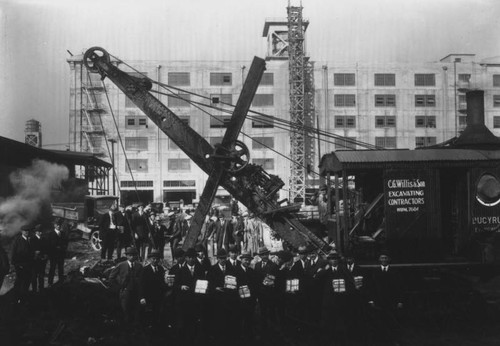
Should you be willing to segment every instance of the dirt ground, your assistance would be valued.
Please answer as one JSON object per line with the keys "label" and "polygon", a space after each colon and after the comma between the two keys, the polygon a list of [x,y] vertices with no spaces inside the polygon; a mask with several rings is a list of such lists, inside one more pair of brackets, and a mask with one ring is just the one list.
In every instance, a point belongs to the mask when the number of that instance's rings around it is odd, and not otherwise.
{"label": "dirt ground", "polygon": [[[26,304],[17,304],[10,289],[16,276],[12,273],[7,277],[0,293],[0,346],[21,345],[158,345],[171,344],[172,336],[166,325],[162,335],[153,335],[147,332],[135,333],[124,329],[119,322],[120,311],[118,305],[117,294],[98,282],[86,281],[79,273],[82,266],[90,267],[101,276],[110,265],[99,265],[100,254],[92,250],[85,240],[71,242],[65,264],[65,273],[69,273],[67,280],[63,283],[57,283],[40,294],[31,294]],[[420,297],[414,298],[394,321],[398,343],[402,345],[429,346],[440,345],[447,346],[500,345],[500,277],[485,283],[476,282],[473,289],[455,298],[445,296],[429,299]],[[312,330],[308,332],[294,332],[295,334],[278,333],[254,343],[260,345],[316,345],[322,343],[321,331]],[[368,330],[360,330],[359,333],[368,335],[359,345],[394,345],[370,339]],[[170,268],[170,252],[166,251],[164,265]],[[200,345],[205,344],[202,339],[198,341]]]}

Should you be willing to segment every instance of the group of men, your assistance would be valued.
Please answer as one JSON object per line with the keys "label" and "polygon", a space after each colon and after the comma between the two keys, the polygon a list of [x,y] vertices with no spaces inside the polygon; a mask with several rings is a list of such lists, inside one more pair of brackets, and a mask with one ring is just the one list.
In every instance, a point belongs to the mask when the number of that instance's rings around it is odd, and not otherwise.
{"label": "group of men", "polygon": [[[148,326],[159,331],[170,330],[180,343],[188,345],[195,344],[198,338],[209,344],[253,344],[255,337],[265,337],[272,334],[303,335],[312,332],[322,333],[327,341],[344,342],[358,328],[365,322],[366,310],[371,306],[388,314],[379,314],[382,322],[397,309],[402,306],[397,273],[388,263],[389,259],[385,253],[380,256],[380,267],[374,269],[368,277],[349,256],[343,259],[334,251],[325,256],[301,246],[295,254],[283,250],[273,254],[265,247],[260,247],[255,257],[248,252],[240,253],[234,245],[227,251],[222,247],[217,252],[215,265],[207,257],[206,250],[201,244],[184,252],[180,247],[174,250],[174,265],[167,271],[161,264],[159,251],[152,251],[149,256],[151,262],[144,267],[138,262],[138,251],[132,247],[126,249],[127,261],[122,262],[115,267],[109,278],[111,285],[118,288],[124,321],[134,327]],[[387,332],[387,324],[381,328]]]}
{"label": "group of men", "polygon": [[63,220],[56,217],[53,221],[52,226],[45,230],[41,224],[31,225],[25,225],[21,227],[21,233],[14,241],[12,247],[11,262],[15,269],[16,273],[16,279],[14,285],[14,289],[16,293],[17,302],[21,303],[26,300],[26,295],[32,285],[32,292],[40,292],[44,289],[45,283],[47,261],[49,262],[48,285],[53,285],[56,272],[60,282],[64,279],[64,261],[68,244],[68,237],[67,233],[63,228]]}

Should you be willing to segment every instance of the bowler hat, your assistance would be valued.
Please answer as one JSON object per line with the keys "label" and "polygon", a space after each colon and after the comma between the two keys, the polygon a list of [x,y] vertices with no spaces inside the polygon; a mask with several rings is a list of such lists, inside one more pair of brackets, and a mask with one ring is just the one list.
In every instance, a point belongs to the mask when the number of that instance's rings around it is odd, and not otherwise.
{"label": "bowler hat", "polygon": [[61,226],[63,224],[64,220],[62,218],[58,217],[56,217],[53,222],[54,222],[55,225],[57,225]]}
{"label": "bowler hat", "polygon": [[174,258],[184,257],[183,256],[185,255],[185,251],[181,248],[176,248],[174,251]]}
{"label": "bowler hat", "polygon": [[227,253],[225,249],[223,248],[219,249],[218,249],[216,257],[219,258],[225,258],[227,257]]}
{"label": "bowler hat", "polygon": [[125,254],[128,255],[138,255],[138,252],[136,248],[134,247],[127,247],[125,251]]}
{"label": "bowler hat", "polygon": [[301,245],[300,247],[299,245],[298,252],[300,254],[308,254],[310,251],[307,246],[303,245]]}
{"label": "bowler hat", "polygon": [[187,257],[197,257],[197,253],[195,249],[194,248],[190,248],[186,250],[185,255]]}
{"label": "bowler hat", "polygon": [[276,254],[283,262],[287,262],[294,258],[293,257],[293,256],[289,251],[281,250]]}
{"label": "bowler hat", "polygon": [[153,250],[148,254],[148,258],[153,258],[153,257],[157,258],[161,258],[161,254],[159,250],[153,249],[155,250]]}
{"label": "bowler hat", "polygon": [[246,258],[252,260],[250,259],[254,259],[253,258],[250,253],[250,252],[245,251],[240,255],[240,259],[242,259]]}
{"label": "bowler hat", "polygon": [[196,244],[194,248],[196,252],[204,252],[205,250],[204,246],[201,244]]}
{"label": "bowler hat", "polygon": [[30,231],[34,228],[32,224],[25,224],[27,225],[23,225],[21,228],[21,230],[26,231]]}
{"label": "bowler hat", "polygon": [[334,250],[332,251],[330,251],[327,256],[327,259],[340,259],[340,257],[338,253]]}
{"label": "bowler hat", "polygon": [[263,247],[259,247],[258,250],[257,254],[260,255],[269,254],[270,252],[267,248],[266,246],[261,246]]}
{"label": "bowler hat", "polygon": [[238,251],[237,246],[233,244],[231,244],[230,246],[229,244],[228,252],[233,252],[237,253]]}

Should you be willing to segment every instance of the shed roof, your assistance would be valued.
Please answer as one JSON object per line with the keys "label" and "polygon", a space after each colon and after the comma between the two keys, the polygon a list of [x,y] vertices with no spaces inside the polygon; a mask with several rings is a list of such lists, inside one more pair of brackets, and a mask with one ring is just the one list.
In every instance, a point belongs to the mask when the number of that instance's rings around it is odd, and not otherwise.
{"label": "shed roof", "polygon": [[113,167],[110,163],[102,160],[90,153],[43,149],[36,147],[4,137],[0,137],[0,164],[16,167],[25,167],[30,165],[32,160],[36,159],[40,159],[55,163],[77,165],[91,165],[99,167]]}
{"label": "shed roof", "polygon": [[327,154],[322,157],[320,165],[320,171],[321,175],[338,172],[343,170],[364,169],[374,169],[386,167],[389,165],[393,166],[416,165],[420,165],[428,167],[430,165],[448,165],[468,167],[477,162],[495,162],[500,165],[500,150],[450,149],[452,148],[445,148],[441,149],[405,150],[354,150],[338,151]]}

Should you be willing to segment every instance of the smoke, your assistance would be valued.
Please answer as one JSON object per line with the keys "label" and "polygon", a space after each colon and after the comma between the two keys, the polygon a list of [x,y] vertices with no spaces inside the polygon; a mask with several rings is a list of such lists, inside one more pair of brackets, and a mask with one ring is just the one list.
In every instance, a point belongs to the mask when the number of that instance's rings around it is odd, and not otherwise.
{"label": "smoke", "polygon": [[51,196],[53,191],[61,189],[61,185],[64,180],[68,179],[69,173],[67,167],[51,163],[39,159],[33,161],[31,166],[27,168],[14,171],[10,174],[9,179],[14,191],[14,195],[0,201],[0,233],[2,236],[11,237],[17,234],[23,225],[30,224],[38,221],[43,212],[50,208]]}

